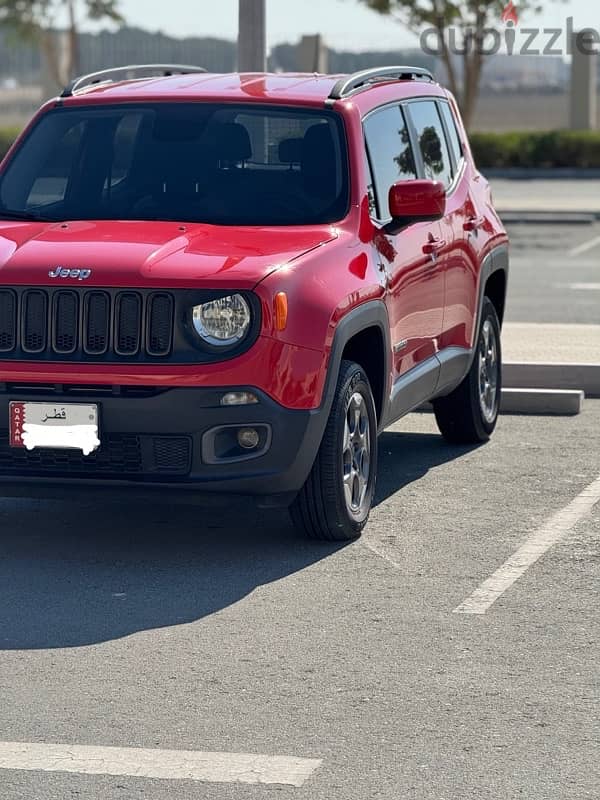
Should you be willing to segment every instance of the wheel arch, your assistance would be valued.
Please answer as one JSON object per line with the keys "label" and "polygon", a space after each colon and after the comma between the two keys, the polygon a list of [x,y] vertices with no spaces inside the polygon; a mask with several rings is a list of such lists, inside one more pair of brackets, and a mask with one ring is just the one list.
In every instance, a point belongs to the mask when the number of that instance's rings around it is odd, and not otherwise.
{"label": "wheel arch", "polygon": [[389,405],[391,366],[391,354],[389,322],[386,306],[382,301],[373,300],[356,307],[340,320],[336,328],[330,354],[324,403],[329,411],[331,407],[342,360],[356,361],[365,371],[373,391],[379,427],[387,417]]}

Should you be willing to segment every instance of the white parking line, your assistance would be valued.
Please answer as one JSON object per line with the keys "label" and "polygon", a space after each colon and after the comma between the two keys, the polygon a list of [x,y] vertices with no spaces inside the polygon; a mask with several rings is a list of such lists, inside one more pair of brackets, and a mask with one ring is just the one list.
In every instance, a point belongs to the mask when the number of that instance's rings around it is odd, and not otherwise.
{"label": "white parking line", "polygon": [[217,783],[274,784],[301,787],[320,765],[322,760],[289,757],[213,752],[159,750],[155,749],[104,747],[34,743],[0,742],[0,769],[13,770],[60,772],[94,775],[126,776],[142,778],[195,781]]}
{"label": "white parking line", "polygon": [[554,284],[554,288],[575,290],[578,291],[587,291],[600,290],[600,283],[558,283]]}
{"label": "white parking line", "polygon": [[583,243],[569,252],[569,257],[575,257],[584,253],[600,245],[600,236],[593,239]]}
{"label": "white parking line", "polygon": [[453,613],[464,614],[482,615],[534,564],[552,547],[567,535],[583,517],[589,513],[600,500],[600,476],[587,487],[568,505],[556,514],[541,528],[531,535],[528,539],[490,578],[480,585],[466,601],[454,609]]}

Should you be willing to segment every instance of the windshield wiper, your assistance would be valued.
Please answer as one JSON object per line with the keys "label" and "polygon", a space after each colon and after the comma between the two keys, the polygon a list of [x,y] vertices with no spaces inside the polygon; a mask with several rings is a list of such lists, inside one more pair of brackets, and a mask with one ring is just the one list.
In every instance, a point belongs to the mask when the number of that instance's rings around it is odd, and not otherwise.
{"label": "windshield wiper", "polygon": [[7,219],[21,221],[46,222],[57,222],[61,220],[47,218],[31,212],[18,210],[7,209],[0,207],[0,219]]}

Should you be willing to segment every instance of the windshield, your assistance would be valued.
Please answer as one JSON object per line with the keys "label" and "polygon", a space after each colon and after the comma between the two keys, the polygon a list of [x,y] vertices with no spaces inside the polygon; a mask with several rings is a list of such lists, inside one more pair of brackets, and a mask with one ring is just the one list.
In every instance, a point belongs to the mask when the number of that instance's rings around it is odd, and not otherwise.
{"label": "windshield", "polygon": [[284,108],[195,103],[60,108],[43,115],[0,176],[0,217],[51,220],[170,220],[228,225],[290,225],[328,223],[340,220],[347,213],[348,197],[346,148],[340,118],[331,112]]}

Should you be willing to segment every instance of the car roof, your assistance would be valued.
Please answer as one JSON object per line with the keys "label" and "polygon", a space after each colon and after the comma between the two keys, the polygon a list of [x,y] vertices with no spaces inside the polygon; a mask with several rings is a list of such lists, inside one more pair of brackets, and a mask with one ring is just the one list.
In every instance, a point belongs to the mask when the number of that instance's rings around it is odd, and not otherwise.
{"label": "car roof", "polygon": [[[229,73],[223,74],[197,73],[164,77],[137,79],[111,83],[102,83],[86,87],[64,102],[78,103],[90,100],[108,102],[171,100],[179,102],[198,100],[234,102],[293,103],[323,106],[341,75],[328,75],[312,73]],[[415,85],[436,88],[436,95],[442,90],[437,84],[408,80],[402,81],[384,80],[364,87],[348,97],[365,96],[391,84],[397,87],[399,99],[403,96],[409,97],[415,94]],[[435,93],[430,90],[426,94]]]}

